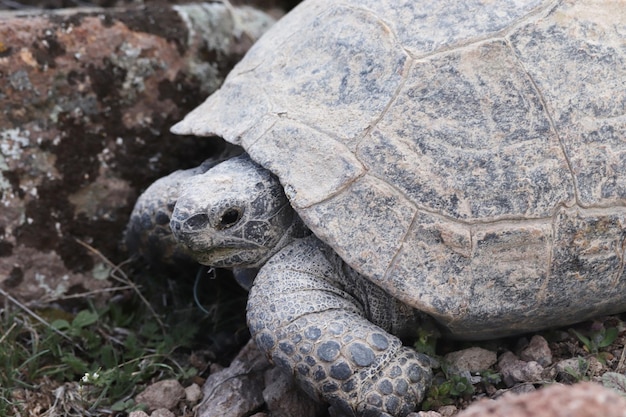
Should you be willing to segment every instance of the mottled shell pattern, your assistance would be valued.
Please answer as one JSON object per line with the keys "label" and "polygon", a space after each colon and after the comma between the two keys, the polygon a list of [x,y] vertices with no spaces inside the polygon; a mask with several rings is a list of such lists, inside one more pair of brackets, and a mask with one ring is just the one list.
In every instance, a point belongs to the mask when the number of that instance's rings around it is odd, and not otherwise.
{"label": "mottled shell pattern", "polygon": [[177,132],[219,136],[246,149],[253,159],[278,175],[293,206],[312,231],[355,269],[404,302],[433,315],[460,336],[477,337],[519,324],[515,332],[544,327],[547,319],[554,324],[622,310],[626,307],[626,11],[623,1],[564,0],[560,1],[518,0],[419,1],[415,0],[307,0],[286,16],[261,39],[229,76],[223,87],[173,129]]}

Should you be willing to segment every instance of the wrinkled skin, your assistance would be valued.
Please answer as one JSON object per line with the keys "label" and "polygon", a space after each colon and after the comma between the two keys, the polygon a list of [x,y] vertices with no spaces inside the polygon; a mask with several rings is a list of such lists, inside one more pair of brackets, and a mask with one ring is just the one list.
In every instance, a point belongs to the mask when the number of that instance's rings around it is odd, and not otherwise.
{"label": "wrinkled skin", "polygon": [[256,343],[278,367],[293,375],[303,389],[315,399],[329,402],[335,415],[406,415],[418,405],[430,383],[432,360],[403,345],[399,338],[407,334],[417,326],[418,312],[395,299],[348,267],[329,247],[310,234],[288,203],[282,187],[275,177],[244,155],[231,159],[186,180],[171,216],[170,226],[175,237],[201,264],[230,268],[260,268],[251,290],[248,305],[248,323]]}

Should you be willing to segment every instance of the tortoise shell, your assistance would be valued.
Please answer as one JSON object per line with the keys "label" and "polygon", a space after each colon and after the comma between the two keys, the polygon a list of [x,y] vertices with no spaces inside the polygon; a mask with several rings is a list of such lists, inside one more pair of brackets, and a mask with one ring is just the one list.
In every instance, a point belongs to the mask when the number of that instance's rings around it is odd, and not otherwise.
{"label": "tortoise shell", "polygon": [[525,331],[582,320],[592,316],[626,310],[626,9],[620,1],[488,1],[306,0],[280,21],[256,44],[230,74],[222,88],[172,129],[177,133],[219,136],[244,148],[254,160],[278,176],[291,203],[315,235],[332,247],[349,265],[394,296],[435,317],[460,337],[477,338]]}

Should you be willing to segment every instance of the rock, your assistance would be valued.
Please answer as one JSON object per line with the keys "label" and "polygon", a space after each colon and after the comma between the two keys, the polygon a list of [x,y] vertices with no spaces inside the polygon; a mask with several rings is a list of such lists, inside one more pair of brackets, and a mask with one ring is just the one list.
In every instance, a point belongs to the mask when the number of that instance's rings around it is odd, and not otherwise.
{"label": "rock", "polygon": [[465,410],[458,414],[457,417],[599,417],[626,417],[626,400],[617,393],[598,384],[586,382],[568,386],[558,384],[547,387],[528,394],[517,395],[507,394],[496,400],[482,400],[471,405]]}
{"label": "rock", "polygon": [[314,401],[298,388],[293,378],[274,367],[265,371],[265,388],[263,391],[263,398],[272,417],[289,417],[293,416],[304,417],[314,417],[320,413],[325,407],[321,404]]}
{"label": "rock", "polygon": [[542,378],[543,367],[534,361],[526,362],[519,359],[511,352],[505,352],[500,357],[498,361],[498,366],[504,382],[507,386],[511,387],[515,385],[519,382],[531,382],[540,381]]}
{"label": "rock", "polygon": [[523,394],[532,392],[536,391],[536,389],[533,384],[529,383],[522,383],[514,386],[509,389],[508,392],[515,394]]}
{"label": "rock", "polygon": [[416,413],[414,412],[408,414],[407,417],[443,417],[438,412],[434,411],[421,411]]}
{"label": "rock", "polygon": [[465,349],[447,354],[444,359],[452,369],[459,371],[477,372],[488,369],[497,362],[497,353],[478,347],[470,347],[472,348]]}
{"label": "rock", "polygon": [[187,401],[192,404],[194,404],[198,402],[202,399],[202,391],[200,387],[196,384],[194,382],[193,384],[185,388],[185,395],[186,401]]}
{"label": "rock", "polygon": [[181,384],[176,380],[171,379],[157,382],[151,385],[135,397],[135,402],[138,404],[145,404],[150,411],[162,408],[169,409],[176,407],[180,400],[184,398],[185,394],[185,391]]}
{"label": "rock", "polygon": [[581,357],[577,357],[575,358],[570,358],[559,361],[555,367],[557,374],[556,376],[559,381],[569,383],[578,382],[586,373],[589,367],[589,361]]}
{"label": "rock", "polygon": [[439,408],[437,411],[441,416],[442,417],[450,417],[456,414],[458,410],[455,405],[447,405]]}
{"label": "rock", "polygon": [[552,353],[549,347],[548,343],[545,338],[539,335],[534,335],[531,339],[529,345],[523,349],[520,355],[520,359],[528,362],[530,361],[534,361],[538,363],[543,367],[549,366],[552,362]]}
{"label": "rock", "polygon": [[92,245],[114,264],[128,257],[119,243],[135,198],[153,180],[186,164],[193,167],[216,150],[214,142],[176,137],[169,133],[169,127],[218,87],[229,70],[273,21],[268,15],[249,8],[231,8],[219,3],[169,6],[159,4],[130,9],[80,9],[42,14],[0,12],[0,208],[0,284],[8,293],[22,301],[46,302],[62,296],[106,287],[110,265],[79,241]]}
{"label": "rock", "polygon": [[256,410],[263,405],[264,372],[272,366],[257,348],[253,341],[249,341],[232,362],[230,366],[210,375],[203,386],[204,397],[197,410],[197,417],[242,417],[251,415]]}
{"label": "rock", "polygon": [[163,408],[160,408],[155,410],[151,413],[150,417],[176,417],[174,413],[171,411],[167,409]]}
{"label": "rock", "polygon": [[198,407],[197,417],[240,417],[249,416],[265,404],[269,414],[274,417],[313,417],[320,414],[327,407],[314,401],[297,387],[293,378],[285,374],[270,364],[251,339],[228,367],[223,369],[217,368],[217,372],[211,373],[207,379],[203,387],[204,398]]}
{"label": "rock", "polygon": [[606,371],[605,366],[597,357],[591,356],[587,358],[588,365],[588,369],[587,373],[591,378],[603,375]]}
{"label": "rock", "polygon": [[143,411],[134,411],[130,412],[128,417],[149,417],[149,415]]}

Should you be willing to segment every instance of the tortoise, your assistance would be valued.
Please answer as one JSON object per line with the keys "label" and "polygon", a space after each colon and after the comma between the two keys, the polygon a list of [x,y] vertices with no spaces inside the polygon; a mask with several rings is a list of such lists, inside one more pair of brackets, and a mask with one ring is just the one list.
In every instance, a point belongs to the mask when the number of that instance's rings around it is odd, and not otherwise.
{"label": "tortoise", "polygon": [[259,269],[249,294],[247,317],[252,337],[273,363],[293,375],[307,394],[330,403],[336,415],[405,416],[419,405],[432,378],[432,359],[402,344],[401,339],[417,329],[426,314],[450,336],[465,339],[484,339],[555,327],[626,310],[626,10],[619,1],[472,0],[468,1],[305,0],[265,34],[228,76],[222,87],[171,129],[174,133],[220,137],[246,151],[186,180],[169,221],[174,236],[201,263],[218,267]]}

